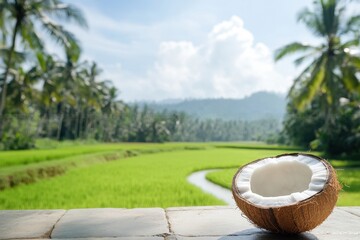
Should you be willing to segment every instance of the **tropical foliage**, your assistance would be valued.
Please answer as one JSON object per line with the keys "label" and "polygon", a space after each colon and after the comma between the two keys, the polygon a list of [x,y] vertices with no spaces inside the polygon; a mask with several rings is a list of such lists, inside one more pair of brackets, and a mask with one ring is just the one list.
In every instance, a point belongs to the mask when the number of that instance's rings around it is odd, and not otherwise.
{"label": "tropical foliage", "polygon": [[[81,27],[87,27],[87,23],[80,10],[71,5],[58,0],[41,1],[29,0],[0,0],[0,31],[1,35],[0,76],[1,99],[0,104],[0,133],[3,141],[10,142],[10,148],[18,148],[29,147],[25,144],[13,144],[25,142],[34,137],[35,131],[40,132],[40,136],[53,136],[58,139],[75,138],[84,135],[84,126],[92,124],[91,117],[94,113],[107,115],[120,108],[121,103],[116,100],[117,91],[110,82],[100,78],[101,71],[96,63],[91,63],[84,61],[80,61],[81,49],[74,35],[56,22],[67,23],[74,23]],[[46,52],[46,40],[53,40],[62,49],[65,60]],[[34,127],[21,128],[14,127],[14,122],[20,122],[24,124],[24,117],[30,121],[40,123]]]}
{"label": "tropical foliage", "polygon": [[[103,78],[101,68],[94,62],[85,61],[81,57],[81,49],[74,35],[61,24],[70,23],[86,28],[87,24],[80,10],[70,4],[66,4],[59,0],[0,0],[0,136],[4,149],[18,149],[34,147],[34,138],[43,137],[61,140],[66,139],[95,139],[101,141],[159,142],[170,141],[216,141],[261,140],[280,141],[326,151],[331,154],[360,154],[360,85],[359,81],[360,55],[360,15],[351,16],[346,8],[350,2],[343,0],[316,0],[312,8],[307,8],[300,12],[298,18],[314,35],[322,39],[322,43],[316,46],[297,42],[289,44],[278,50],[275,55],[276,61],[295,53],[297,65],[304,65],[303,71],[295,80],[288,95],[287,115],[284,122],[284,133],[277,139],[279,125],[276,120],[269,119],[250,122],[244,121],[195,119],[185,114],[177,112],[156,112],[147,107],[128,105],[118,99],[119,92],[110,81]],[[46,50],[49,41],[56,43],[60,49],[59,55],[51,54]]]}
{"label": "tropical foliage", "polygon": [[333,154],[351,153],[358,152],[360,148],[359,142],[360,132],[358,121],[360,110],[360,92],[359,71],[360,65],[359,46],[360,42],[359,37],[360,15],[349,17],[346,7],[349,2],[337,0],[319,0],[314,2],[313,9],[306,8],[298,14],[298,20],[302,23],[316,36],[324,41],[317,46],[295,42],[280,48],[275,55],[276,61],[292,54],[297,54],[295,65],[307,64],[304,69],[294,81],[288,95],[289,100],[287,117],[285,121],[285,130],[291,142],[309,147],[321,149]]}
{"label": "tropical foliage", "polygon": [[[81,27],[87,27],[87,23],[80,10],[70,4],[66,4],[59,0],[40,1],[36,0],[0,0],[0,32],[1,36],[0,55],[0,132],[3,148],[8,149],[21,149],[34,147],[34,138],[45,137],[59,140],[70,139],[95,139],[100,141],[159,142],[170,141],[218,141],[241,140],[266,140],[270,133],[275,133],[279,127],[278,121],[272,119],[255,122],[211,120],[200,120],[194,119],[182,113],[156,112],[147,107],[129,106],[118,100],[119,93],[110,80],[106,80],[101,77],[102,70],[96,63],[81,60],[81,49],[74,35],[58,23],[74,23]],[[47,52],[47,42],[52,40],[59,46],[62,52],[62,57]]]}

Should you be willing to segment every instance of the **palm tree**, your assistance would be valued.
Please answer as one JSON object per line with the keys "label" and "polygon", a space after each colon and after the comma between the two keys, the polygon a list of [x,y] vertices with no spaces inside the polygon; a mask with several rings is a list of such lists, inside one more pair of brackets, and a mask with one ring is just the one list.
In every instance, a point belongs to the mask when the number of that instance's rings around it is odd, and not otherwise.
{"label": "palm tree", "polygon": [[12,71],[9,75],[11,76],[10,80],[8,84],[8,102],[11,107],[11,113],[15,113],[19,114],[21,112],[27,112],[30,105],[34,104],[34,100],[37,96],[36,91],[33,87],[39,79],[39,76],[36,65],[28,70],[24,70],[22,67],[18,67],[16,71]]}
{"label": "palm tree", "polygon": [[[80,10],[71,5],[65,4],[58,0],[48,0],[44,1],[40,0],[0,0],[0,19],[3,19],[3,16],[7,16],[7,22],[4,23],[0,20],[0,27],[5,28],[10,28],[11,38],[6,41],[10,41],[10,47],[6,57],[4,59],[5,67],[1,89],[0,114],[0,120],[3,114],[5,106],[7,91],[7,84],[9,72],[14,62],[14,55],[17,43],[21,43],[23,48],[29,48],[39,55],[44,51],[44,44],[42,39],[39,34],[38,30],[42,30],[50,36],[54,40],[67,49],[77,48],[78,44],[73,34],[64,29],[61,25],[56,23],[54,20],[58,19],[64,21],[73,22],[83,27],[88,26]],[[22,39],[20,42],[18,38]],[[9,26],[4,26],[6,24]]]}
{"label": "palm tree", "polygon": [[297,42],[289,44],[277,50],[275,54],[275,60],[279,60],[288,55],[302,53],[302,55],[295,60],[295,64],[309,63],[295,80],[289,92],[288,96],[296,108],[301,111],[305,109],[314,99],[320,99],[325,116],[327,122],[332,122],[334,114],[337,110],[339,106],[339,99],[353,93],[360,94],[360,86],[357,72],[360,67],[360,57],[353,53],[354,49],[359,46],[360,42],[358,34],[360,23],[360,16],[347,17],[345,13],[345,5],[339,0],[319,0],[314,2],[314,9],[311,10],[306,8],[298,14],[298,20],[304,24],[314,35],[323,39],[323,43],[318,46],[314,46]]}
{"label": "palm tree", "polygon": [[74,113],[81,108],[81,97],[82,97],[80,89],[84,84],[84,79],[82,78],[82,74],[84,63],[79,62],[80,54],[80,48],[75,47],[71,49],[67,48],[66,51],[66,61],[60,63],[57,69],[57,73],[61,73],[59,77],[55,78],[56,80],[56,90],[58,93],[59,99],[58,99],[56,112],[58,116],[59,120],[57,139],[62,139],[65,132],[71,132],[67,131],[65,125],[72,126],[71,122],[74,118]]}
{"label": "palm tree", "polygon": [[124,107],[124,103],[122,101],[118,100],[117,101],[118,94],[118,90],[116,87],[112,86],[107,89],[107,93],[104,97],[103,101],[102,112],[108,115],[119,113]]}

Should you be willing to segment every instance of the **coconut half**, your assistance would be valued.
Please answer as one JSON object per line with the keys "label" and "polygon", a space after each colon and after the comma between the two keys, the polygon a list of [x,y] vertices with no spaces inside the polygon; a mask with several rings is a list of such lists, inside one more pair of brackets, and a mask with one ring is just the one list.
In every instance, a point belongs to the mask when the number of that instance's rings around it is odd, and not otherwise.
{"label": "coconut half", "polygon": [[336,203],[338,197],[338,193],[341,188],[336,176],[335,169],[325,160],[313,155],[295,153],[297,154],[286,154],[268,158],[261,159],[250,163],[240,168],[234,176],[232,186],[232,190],[234,198],[238,206],[245,215],[257,226],[273,232],[290,233],[298,233],[310,230],[322,223],[331,213]]}

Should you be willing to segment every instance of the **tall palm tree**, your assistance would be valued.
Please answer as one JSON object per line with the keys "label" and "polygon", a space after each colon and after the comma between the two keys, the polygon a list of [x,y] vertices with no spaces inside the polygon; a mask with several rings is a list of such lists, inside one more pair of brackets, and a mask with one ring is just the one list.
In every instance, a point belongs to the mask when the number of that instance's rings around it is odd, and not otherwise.
{"label": "tall palm tree", "polygon": [[73,34],[64,29],[61,25],[55,22],[54,20],[58,20],[77,23],[79,26],[86,27],[87,23],[80,10],[71,5],[65,4],[58,0],[0,0],[0,18],[5,15],[8,17],[7,22],[1,25],[2,22],[0,20],[0,26],[7,24],[10,29],[11,38],[7,40],[10,45],[8,53],[4,60],[6,67],[1,88],[0,117],[1,118],[3,114],[5,106],[7,91],[7,82],[10,69],[13,64],[13,59],[17,43],[22,44],[22,48],[29,48],[37,53],[40,53],[44,51],[44,43],[38,32],[40,29],[47,34],[54,40],[62,46],[69,49],[79,46]]}
{"label": "tall palm tree", "polygon": [[94,110],[98,110],[101,108],[102,100],[103,97],[106,93],[106,84],[108,84],[108,81],[104,81],[99,79],[99,77],[102,72],[102,71],[94,61],[84,72],[84,83],[85,85],[83,89],[84,91],[84,95],[87,106],[93,108]]}
{"label": "tall palm tree", "polygon": [[358,47],[360,43],[358,35],[360,23],[360,16],[347,17],[345,13],[345,2],[338,0],[318,0],[314,2],[314,8],[310,9],[306,8],[298,14],[298,20],[304,24],[314,35],[323,39],[323,43],[318,46],[314,46],[297,42],[289,44],[277,50],[275,54],[275,60],[279,60],[288,55],[301,53],[302,55],[295,60],[296,65],[308,63],[300,75],[295,80],[289,92],[288,96],[295,107],[299,110],[303,110],[315,99],[321,99],[322,105],[327,121],[332,121],[332,117],[339,106],[339,98],[346,97],[351,93],[360,94],[360,85],[357,73],[360,66],[360,57],[354,53],[354,48]]}
{"label": "tall palm tree", "polygon": [[36,65],[28,70],[26,70],[22,67],[18,67],[17,69],[10,72],[10,80],[8,84],[8,97],[7,99],[8,103],[11,107],[11,113],[15,113],[19,114],[21,112],[27,112],[29,106],[34,103],[34,99],[37,97],[36,90],[32,87],[38,82],[39,76]]}
{"label": "tall palm tree", "polygon": [[117,101],[118,94],[118,90],[116,87],[112,86],[107,89],[107,93],[104,97],[103,101],[102,112],[108,115],[113,114],[119,113],[124,107],[124,103],[122,101],[118,100]]}

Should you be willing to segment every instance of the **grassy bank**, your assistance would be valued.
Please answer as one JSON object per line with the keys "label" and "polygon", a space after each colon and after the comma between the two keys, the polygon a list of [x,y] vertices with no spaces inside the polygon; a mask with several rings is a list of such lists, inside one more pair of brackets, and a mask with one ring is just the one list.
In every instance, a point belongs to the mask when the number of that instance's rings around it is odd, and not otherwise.
{"label": "grassy bank", "polygon": [[77,141],[73,146],[68,143],[51,143],[52,148],[20,151],[12,151],[0,152],[0,190],[17,186],[16,185],[33,183],[39,180],[53,177],[64,174],[69,169],[88,166],[96,163],[112,161],[138,155],[139,154],[145,154],[170,151],[192,149],[204,149],[209,145],[190,143],[154,144],[129,143],[115,144],[92,144],[78,145]]}

